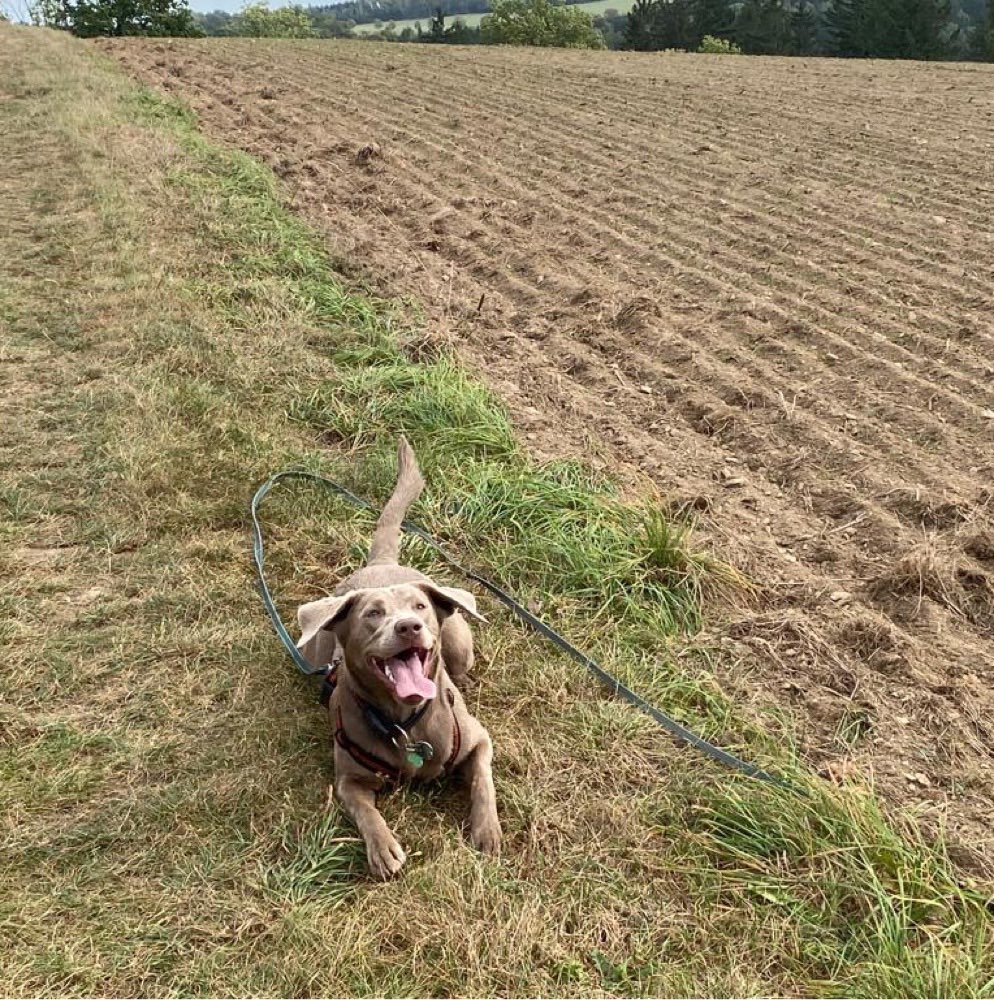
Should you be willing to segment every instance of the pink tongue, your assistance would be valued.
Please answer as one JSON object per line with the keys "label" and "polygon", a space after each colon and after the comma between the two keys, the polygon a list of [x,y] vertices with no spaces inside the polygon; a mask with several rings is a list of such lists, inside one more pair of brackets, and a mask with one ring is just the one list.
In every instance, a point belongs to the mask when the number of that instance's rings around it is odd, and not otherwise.
{"label": "pink tongue", "polygon": [[425,676],[420,658],[416,652],[412,650],[403,658],[394,656],[387,661],[395,680],[395,689],[398,697],[402,700],[426,700],[433,699],[436,695],[436,685],[432,680]]}

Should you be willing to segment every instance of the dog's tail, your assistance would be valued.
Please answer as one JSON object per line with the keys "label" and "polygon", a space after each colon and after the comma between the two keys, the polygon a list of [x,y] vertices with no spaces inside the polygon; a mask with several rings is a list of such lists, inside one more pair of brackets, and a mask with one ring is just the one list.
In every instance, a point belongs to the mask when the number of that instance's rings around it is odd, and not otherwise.
{"label": "dog's tail", "polygon": [[401,436],[398,449],[398,478],[394,491],[380,514],[370,548],[367,565],[391,565],[399,562],[401,526],[408,509],[419,497],[425,484],[412,448],[405,438]]}

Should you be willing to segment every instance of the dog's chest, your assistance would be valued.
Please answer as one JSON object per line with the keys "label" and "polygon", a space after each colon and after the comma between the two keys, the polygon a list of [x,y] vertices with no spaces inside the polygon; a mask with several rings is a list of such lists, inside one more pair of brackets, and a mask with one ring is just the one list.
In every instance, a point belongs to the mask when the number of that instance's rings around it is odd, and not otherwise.
{"label": "dog's chest", "polygon": [[336,746],[336,766],[355,766],[377,775],[388,783],[432,781],[442,777],[453,768],[462,754],[462,734],[453,707],[454,698],[451,690],[443,694],[445,712],[433,712],[429,717],[406,729],[398,725],[392,731],[381,724],[373,729],[361,713],[343,711],[342,689],[336,689],[329,700],[328,708]]}

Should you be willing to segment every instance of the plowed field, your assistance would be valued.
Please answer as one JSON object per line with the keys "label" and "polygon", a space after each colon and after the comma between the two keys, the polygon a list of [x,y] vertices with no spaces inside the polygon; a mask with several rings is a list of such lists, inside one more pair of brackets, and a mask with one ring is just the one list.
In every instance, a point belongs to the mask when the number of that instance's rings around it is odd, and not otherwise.
{"label": "plowed field", "polygon": [[125,41],[104,46],[137,77],[192,104],[206,133],[263,158],[283,177],[300,209],[324,228],[333,249],[379,289],[421,302],[433,334],[447,341],[504,396],[537,452],[593,454],[633,482],[650,476],[672,507],[693,509],[709,546],[757,580],[761,597],[751,610],[711,614],[718,671],[743,702],[781,706],[797,717],[806,757],[836,779],[872,780],[892,803],[917,807],[927,824],[945,823],[964,859],[983,867],[994,804],[994,78],[989,67],[329,43]]}

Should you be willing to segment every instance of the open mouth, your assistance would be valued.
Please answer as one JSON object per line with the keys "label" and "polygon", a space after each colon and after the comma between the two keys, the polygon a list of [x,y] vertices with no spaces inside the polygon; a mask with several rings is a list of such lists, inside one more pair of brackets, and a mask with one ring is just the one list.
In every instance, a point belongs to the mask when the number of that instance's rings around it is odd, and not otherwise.
{"label": "open mouth", "polygon": [[436,694],[436,684],[426,674],[433,657],[433,650],[418,647],[412,647],[386,658],[371,657],[371,661],[393,688],[398,699],[407,702],[425,701],[434,698]]}

